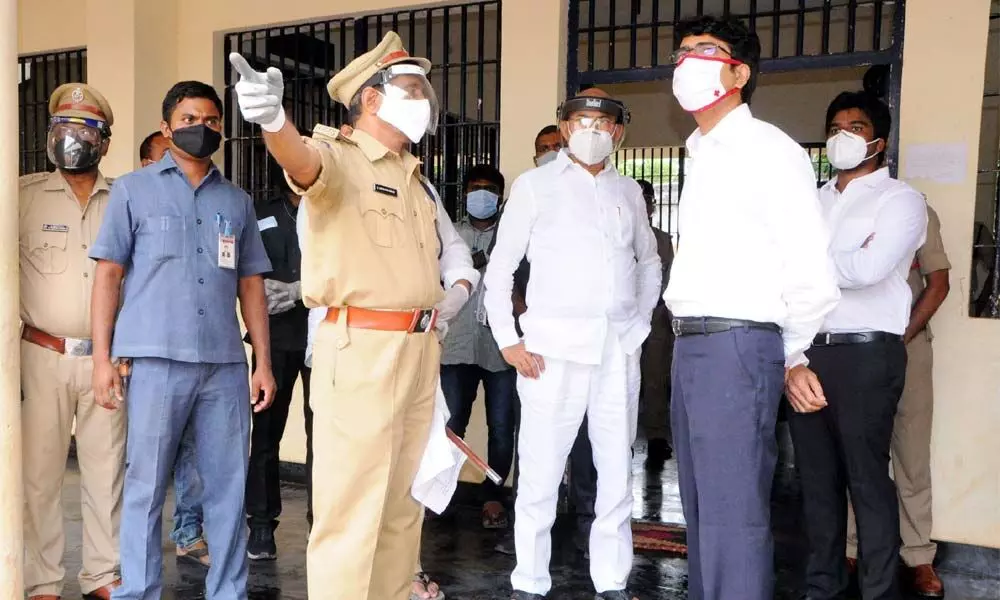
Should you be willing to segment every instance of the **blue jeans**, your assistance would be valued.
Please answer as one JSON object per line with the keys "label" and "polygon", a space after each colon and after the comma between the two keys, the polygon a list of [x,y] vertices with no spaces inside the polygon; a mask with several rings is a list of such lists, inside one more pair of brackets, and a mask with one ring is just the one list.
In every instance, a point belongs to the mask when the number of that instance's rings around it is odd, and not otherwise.
{"label": "blue jeans", "polygon": [[213,557],[205,582],[207,600],[245,600],[248,568],[246,555],[247,531],[243,508],[249,449],[250,412],[248,371],[245,363],[221,364],[196,364],[156,358],[136,358],[133,364],[132,380],[128,394],[126,468],[120,527],[120,553],[123,584],[112,593],[115,600],[159,600],[162,592],[162,512],[171,472],[186,429],[192,430],[198,474],[210,483],[202,489],[205,535]]}
{"label": "blue jeans", "polygon": [[[480,382],[484,384],[488,437],[488,463],[505,481],[509,474],[513,461],[516,419],[515,414],[516,371],[512,368],[497,372],[491,372],[476,365],[463,364],[459,365],[442,365],[440,379],[443,392],[451,415],[447,426],[459,436],[464,437]],[[499,487],[486,478],[483,483],[484,501],[501,501],[504,497],[502,483]]]}
{"label": "blue jeans", "polygon": [[189,423],[183,432],[174,466],[175,509],[173,518],[174,528],[170,535],[171,540],[179,547],[187,547],[203,539],[203,512],[201,504],[202,484],[197,471],[194,430]]}

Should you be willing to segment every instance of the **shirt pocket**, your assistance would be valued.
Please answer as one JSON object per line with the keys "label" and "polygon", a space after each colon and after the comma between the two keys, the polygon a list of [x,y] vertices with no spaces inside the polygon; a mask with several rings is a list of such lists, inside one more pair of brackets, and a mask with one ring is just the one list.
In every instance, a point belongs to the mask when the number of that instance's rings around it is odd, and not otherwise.
{"label": "shirt pocket", "polygon": [[183,257],[185,253],[185,224],[182,217],[170,215],[148,216],[144,222],[144,236],[146,240],[141,244],[143,248],[138,248],[155,260],[160,261]]}
{"label": "shirt pocket", "polygon": [[369,238],[376,246],[388,248],[405,246],[404,225],[404,216],[400,199],[393,197],[389,197],[382,194],[373,193],[364,198],[359,208],[361,213],[364,228]]}
{"label": "shirt pocket", "polygon": [[42,274],[61,274],[68,268],[68,256],[66,250],[68,239],[68,231],[39,231],[30,234],[28,239],[29,253],[29,259],[32,265]]}
{"label": "shirt pocket", "polygon": [[634,224],[627,206],[618,204],[610,207],[610,222],[613,230],[611,237],[614,244],[618,247],[626,247],[631,246],[634,234]]}

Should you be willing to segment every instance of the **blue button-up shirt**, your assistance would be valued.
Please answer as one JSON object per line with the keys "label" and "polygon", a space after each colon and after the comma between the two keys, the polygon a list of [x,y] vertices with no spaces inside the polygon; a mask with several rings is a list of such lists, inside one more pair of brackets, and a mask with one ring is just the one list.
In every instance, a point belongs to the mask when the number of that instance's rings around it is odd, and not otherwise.
{"label": "blue button-up shirt", "polygon": [[[249,196],[225,178],[214,166],[199,186],[193,188],[168,152],[159,162],[119,178],[113,186],[103,223],[90,253],[91,259],[112,261],[125,267],[124,299],[115,327],[111,354],[122,357],[157,357],[185,362],[208,363],[234,363],[246,361],[236,311],[238,280],[271,270]],[[220,232],[234,235],[236,269],[221,268],[218,263]]]}

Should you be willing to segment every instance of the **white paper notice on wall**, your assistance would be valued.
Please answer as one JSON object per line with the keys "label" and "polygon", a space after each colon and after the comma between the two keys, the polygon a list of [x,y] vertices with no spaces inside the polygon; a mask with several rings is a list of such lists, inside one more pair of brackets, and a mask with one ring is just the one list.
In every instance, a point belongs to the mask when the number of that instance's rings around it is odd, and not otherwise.
{"label": "white paper notice on wall", "polygon": [[940,143],[914,144],[907,146],[903,166],[903,180],[922,179],[944,184],[955,184],[962,183],[966,177],[968,162],[968,145],[962,141],[957,143]]}

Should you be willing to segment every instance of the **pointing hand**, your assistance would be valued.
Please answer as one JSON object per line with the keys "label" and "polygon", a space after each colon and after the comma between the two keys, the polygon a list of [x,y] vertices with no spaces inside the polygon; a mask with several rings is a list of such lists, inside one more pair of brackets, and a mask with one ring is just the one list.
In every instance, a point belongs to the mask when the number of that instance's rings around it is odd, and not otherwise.
{"label": "pointing hand", "polygon": [[269,67],[266,72],[254,71],[244,57],[234,52],[229,55],[229,61],[240,77],[235,87],[241,114],[246,121],[260,125],[264,131],[274,133],[280,130],[286,122],[285,113],[282,105],[283,93],[283,75],[277,67]]}

